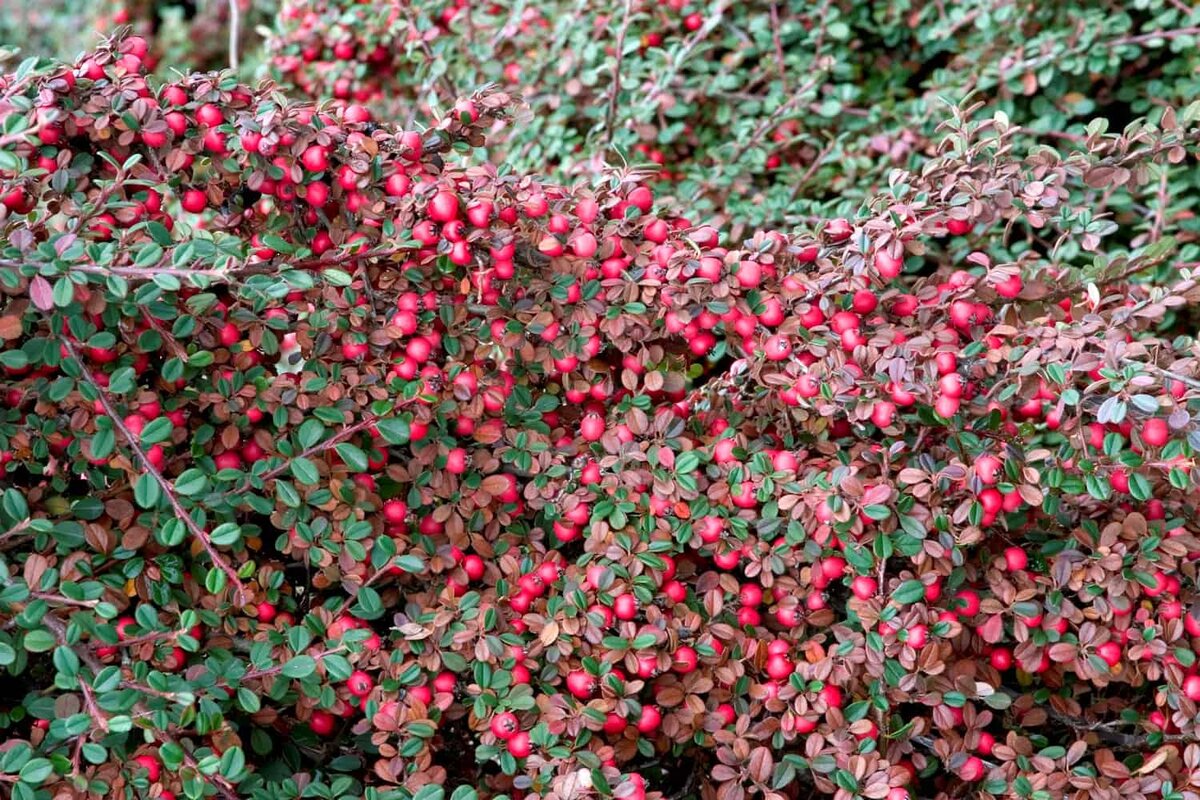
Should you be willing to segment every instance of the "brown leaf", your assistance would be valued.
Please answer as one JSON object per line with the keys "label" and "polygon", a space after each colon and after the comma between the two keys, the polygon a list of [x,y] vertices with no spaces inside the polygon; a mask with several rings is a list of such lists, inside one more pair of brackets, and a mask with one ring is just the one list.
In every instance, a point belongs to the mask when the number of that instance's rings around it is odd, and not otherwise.
{"label": "brown leaf", "polygon": [[23,332],[21,318],[15,315],[0,316],[0,340],[11,340],[20,338]]}
{"label": "brown leaf", "polygon": [[1136,771],[1136,774],[1143,775],[1150,773],[1166,762],[1170,755],[1175,752],[1174,746],[1169,745],[1160,748],[1153,756]]}

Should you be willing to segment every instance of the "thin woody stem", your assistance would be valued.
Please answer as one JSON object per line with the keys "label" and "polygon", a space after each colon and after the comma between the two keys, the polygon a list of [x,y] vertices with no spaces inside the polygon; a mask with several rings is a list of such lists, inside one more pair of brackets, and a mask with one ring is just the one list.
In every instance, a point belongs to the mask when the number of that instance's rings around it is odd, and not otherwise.
{"label": "thin woody stem", "polygon": [[61,341],[70,358],[79,366],[83,378],[97,394],[102,410],[125,441],[141,466],[155,481],[177,519],[186,527],[192,538],[198,541],[214,565],[222,571],[235,589],[235,602],[240,605],[248,601],[250,594],[230,564],[217,550],[207,532],[200,528],[178,499],[170,482],[165,479],[142,449],[137,438],[128,428],[113,406],[107,391],[95,379],[79,355],[74,343],[65,336]]}

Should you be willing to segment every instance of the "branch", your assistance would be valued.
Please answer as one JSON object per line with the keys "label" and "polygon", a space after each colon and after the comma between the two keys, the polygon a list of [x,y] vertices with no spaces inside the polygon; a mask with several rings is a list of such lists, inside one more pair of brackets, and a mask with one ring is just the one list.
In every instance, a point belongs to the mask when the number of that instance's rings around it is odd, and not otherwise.
{"label": "branch", "polygon": [[1179,382],[1191,388],[1200,390],[1200,381],[1160,367],[1153,363],[1141,362],[1124,356],[1121,360],[1124,364],[1131,365],[1135,365],[1149,370],[1169,379]]}
{"label": "branch", "polygon": [[779,106],[767,119],[763,120],[755,131],[735,149],[729,160],[734,163],[748,150],[758,144],[762,138],[781,117],[793,110],[805,99],[805,95],[814,88],[824,78],[825,72],[818,72],[807,82],[795,91],[787,101]]}
{"label": "branch", "polygon": [[157,483],[177,519],[185,525],[192,537],[200,543],[214,565],[223,571],[236,590],[234,600],[238,606],[248,602],[250,595],[235,571],[216,549],[207,533],[201,529],[183,507],[174,492],[173,486],[161,474],[143,451],[136,437],[126,426],[120,415],[115,411],[107,392],[95,379],[79,355],[72,341],[64,336],[61,341],[70,357],[79,367],[84,379],[98,395],[98,399],[104,412],[124,439],[142,467]]}
{"label": "branch", "polygon": [[30,527],[32,522],[31,518],[26,518],[9,529],[0,534],[0,542],[4,541],[19,535]]}
{"label": "branch", "polygon": [[1157,257],[1148,259],[1134,259],[1123,271],[1111,276],[1102,276],[1097,280],[1075,283],[1046,296],[1043,301],[1048,304],[1052,304],[1086,289],[1088,283],[1094,283],[1104,287],[1127,279],[1141,272],[1154,267],[1166,261],[1170,254],[1168,251]]}
{"label": "branch", "polygon": [[[278,466],[269,470],[258,478],[264,482],[275,479],[289,470],[293,461],[298,458],[310,458],[315,455],[325,452],[379,421],[382,417],[375,415],[369,415],[357,423],[347,426],[329,438],[304,450],[288,459]],[[250,488],[249,482],[235,491],[234,494],[241,494]]]}
{"label": "branch", "polygon": [[632,0],[625,0],[623,18],[618,33],[616,45],[616,58],[613,70],[613,80],[611,92],[605,118],[605,150],[611,148],[614,135],[613,123],[615,118],[616,108],[621,86],[621,70],[623,58],[624,45],[632,11]]}
{"label": "branch", "polygon": [[[155,734],[162,742],[175,745],[183,752],[184,763],[215,789],[219,795],[227,800],[238,800],[236,790],[226,779],[219,775],[209,776],[201,772],[195,759],[164,730],[156,727]],[[78,679],[86,704],[98,730],[107,730],[107,719],[103,717],[95,703],[91,693],[91,688],[83,676],[79,674]],[[66,627],[63,621],[48,615],[41,621],[49,629],[60,646],[67,646]],[[105,667],[91,652],[84,648],[75,646],[71,648],[85,665],[96,675]],[[152,714],[141,701],[136,701],[133,707],[141,716]],[[128,688],[142,690],[148,688],[134,684]]]}
{"label": "branch", "polygon": [[228,4],[230,15],[229,42],[229,63],[231,71],[237,72],[239,68],[239,55],[238,51],[239,39],[240,13],[239,0],[228,0]]}
{"label": "branch", "polygon": [[[411,3],[401,3],[410,29],[417,33],[417,41],[427,60],[426,64],[434,64],[440,60],[435,56],[424,37],[419,30],[412,12]],[[457,91],[446,74],[442,73],[437,79],[446,95],[445,100],[448,104],[452,104],[457,96]]]}
{"label": "branch", "polygon": [[1123,45],[1140,45],[1158,39],[1172,40],[1179,37],[1200,34],[1200,27],[1194,26],[1169,30],[1160,30],[1133,36],[1128,36],[1115,39],[1107,44],[1110,49]]}
{"label": "branch", "polygon": [[[707,18],[701,28],[696,31],[672,60],[671,66],[659,76],[645,96],[652,103],[658,95],[674,78],[690,53],[703,41],[704,41],[716,26],[721,23],[724,14],[732,0],[722,0]],[[783,63],[781,59],[780,64],[782,80]],[[775,37],[779,36],[776,30]],[[782,51],[779,56],[782,60]]]}
{"label": "branch", "polygon": [[777,2],[772,2],[770,8],[770,17],[772,29],[772,39],[775,50],[775,56],[778,67],[781,85],[785,93],[787,92],[787,74],[786,65],[780,33],[780,23]]}
{"label": "branch", "polygon": [[[274,676],[282,671],[287,662],[283,661],[269,668],[248,670],[239,680],[240,681]],[[339,646],[335,648],[310,655],[315,661],[321,661],[323,658],[343,652],[347,649],[343,646]]]}

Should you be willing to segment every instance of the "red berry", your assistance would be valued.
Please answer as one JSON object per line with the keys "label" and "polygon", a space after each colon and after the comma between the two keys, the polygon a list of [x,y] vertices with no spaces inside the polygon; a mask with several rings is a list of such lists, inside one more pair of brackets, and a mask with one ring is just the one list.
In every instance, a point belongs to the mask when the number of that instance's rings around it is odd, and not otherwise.
{"label": "red berry", "polygon": [[181,200],[181,204],[184,210],[193,213],[199,213],[205,210],[208,204],[207,195],[202,191],[193,189],[185,191]]}
{"label": "red berry", "polygon": [[641,714],[636,726],[639,731],[646,734],[652,733],[657,730],[661,723],[662,715],[657,707],[650,705],[643,705]]}
{"label": "red berry", "polygon": [[819,698],[827,705],[832,708],[841,708],[843,703],[843,695],[841,689],[837,686],[832,684],[828,684],[821,689],[818,694]]}
{"label": "red berry", "polygon": [[349,677],[346,684],[351,694],[357,697],[364,697],[368,695],[374,686],[374,680],[369,674],[361,670],[356,670]]}
{"label": "red berry", "polygon": [[1025,551],[1021,548],[1013,546],[1005,549],[1004,554],[1005,564],[1008,571],[1015,572],[1025,570],[1028,564],[1028,557]]}
{"label": "red berry", "polygon": [[440,191],[430,200],[427,210],[428,217],[435,222],[442,223],[449,222],[457,218],[459,209],[459,202],[457,196],[448,191]]}
{"label": "red berry", "polygon": [[532,751],[532,747],[530,739],[529,733],[525,731],[518,731],[507,740],[507,748],[512,757],[520,759],[529,756]]}
{"label": "red berry", "polygon": [[851,583],[851,590],[855,597],[861,600],[867,600],[874,596],[878,588],[878,584],[875,579],[867,576],[856,576]]}
{"label": "red berry", "polygon": [[224,121],[224,117],[220,109],[216,106],[212,104],[204,104],[197,109],[196,114],[196,120],[199,124],[210,127],[221,125]]}
{"label": "red berry", "polygon": [[148,754],[144,754],[136,756],[132,759],[133,763],[147,771],[149,779],[151,783],[157,782],[161,773],[161,764],[159,760],[156,756]]}
{"label": "red berry", "polygon": [[277,607],[273,604],[265,601],[257,604],[256,609],[256,617],[258,621],[265,624],[269,624],[274,621],[277,615]]}
{"label": "red berry", "polygon": [[1102,644],[1098,647],[1096,653],[1110,667],[1115,666],[1121,661],[1122,655],[1122,650],[1120,645],[1114,641],[1110,641]]}
{"label": "red berry", "polygon": [[576,670],[568,674],[567,679],[567,688],[577,699],[584,700],[590,699],[595,691],[596,687],[596,683],[593,677],[580,670]]}
{"label": "red berry", "polygon": [[983,777],[985,769],[982,760],[974,756],[970,756],[963,764],[958,771],[959,776],[963,781],[970,782],[978,781]]}
{"label": "red berry", "polygon": [[782,655],[772,655],[768,657],[766,665],[766,671],[769,677],[776,680],[781,680],[791,675],[794,669],[793,663],[788,659]]}
{"label": "red berry", "polygon": [[972,617],[978,614],[980,609],[980,599],[977,593],[972,590],[962,590],[955,595],[955,610],[959,617]]}
{"label": "red berry", "polygon": [[631,593],[626,593],[615,597],[613,606],[614,612],[617,618],[621,620],[631,620],[635,618],[638,612],[638,604],[636,599]]}
{"label": "red berry", "polygon": [[1011,651],[1007,648],[996,648],[991,654],[989,659],[992,666],[999,671],[1004,671],[1010,669],[1013,664],[1013,656]]}
{"label": "red berry", "polygon": [[511,712],[502,712],[493,716],[490,723],[490,730],[497,738],[506,741],[510,739],[519,732],[520,727],[518,718]]}
{"label": "red berry", "polygon": [[478,581],[483,577],[485,570],[485,565],[483,559],[477,555],[468,555],[463,560],[463,566],[468,578],[473,581]]}
{"label": "red berry", "polygon": [[321,737],[329,736],[334,731],[336,724],[336,719],[334,715],[327,711],[318,709],[313,712],[309,721],[309,725],[313,732]]}
{"label": "red berry", "polygon": [[1148,445],[1152,447],[1162,447],[1169,441],[1170,435],[1169,429],[1166,420],[1161,418],[1150,418],[1144,423],[1141,432],[1141,438]]}

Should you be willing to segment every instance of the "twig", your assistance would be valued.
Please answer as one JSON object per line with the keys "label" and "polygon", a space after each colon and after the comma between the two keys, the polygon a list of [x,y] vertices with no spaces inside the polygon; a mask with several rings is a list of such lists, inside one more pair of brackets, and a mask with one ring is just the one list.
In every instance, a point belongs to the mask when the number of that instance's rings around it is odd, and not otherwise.
{"label": "twig", "polygon": [[98,640],[91,640],[88,645],[93,649],[108,647],[128,648],[149,642],[156,642],[174,638],[183,631],[160,631],[120,640],[115,644],[111,644]]}
{"label": "twig", "polygon": [[1168,185],[1169,170],[1162,168],[1157,195],[1157,207],[1153,219],[1150,235],[1150,243],[1158,241],[1161,237],[1167,208],[1169,203],[1168,192]]}
{"label": "twig", "polygon": [[34,591],[29,593],[32,598],[43,600],[49,603],[55,603],[62,605],[93,609],[101,602],[97,600],[75,600],[56,593]]}
{"label": "twig", "polygon": [[1124,364],[1131,365],[1135,365],[1157,373],[1162,376],[1181,383],[1194,389],[1200,390],[1200,381],[1163,368],[1151,363],[1141,362],[1124,356],[1121,360]]}
{"label": "twig", "polygon": [[[275,479],[289,470],[294,460],[298,458],[308,458],[326,451],[379,421],[382,417],[374,415],[369,415],[358,422],[348,426],[339,431],[329,438],[306,449],[286,460],[278,466],[269,470],[257,478],[264,482]],[[251,485],[247,484],[234,491],[234,494],[240,494],[249,489]]]}
{"label": "twig", "polygon": [[623,58],[624,45],[632,11],[632,0],[625,0],[623,18],[618,33],[616,45],[616,57],[613,70],[613,78],[611,92],[605,118],[605,138],[604,149],[608,151],[611,147],[614,135],[613,127],[618,99],[621,88],[621,70]]}
{"label": "twig", "polygon": [[[1160,256],[1152,259],[1136,259],[1127,267],[1115,275],[1102,277],[1099,282],[1095,281],[1088,281],[1103,286],[1107,286],[1127,279],[1138,273],[1159,265],[1168,258],[1169,253],[1165,253]],[[1043,300],[1047,305],[1059,301],[1087,288],[1085,283],[1074,283],[1046,296]]]}
{"label": "twig", "polygon": [[647,100],[652,103],[661,91],[669,85],[690,54],[722,21],[724,13],[730,5],[731,0],[726,0],[718,5],[705,21],[701,28],[695,32],[673,58],[670,67],[659,76],[646,94]]}
{"label": "twig", "polygon": [[735,149],[729,160],[734,163],[747,151],[759,143],[762,138],[781,117],[793,110],[805,99],[805,95],[815,87],[824,77],[824,72],[819,72],[798,89],[766,119],[762,121],[753,133]]}
{"label": "twig", "polygon": [[[420,33],[412,12],[411,3],[406,2],[401,4],[407,21],[411,29],[417,33],[417,42],[427,60],[426,64],[437,64],[439,60],[432,51],[424,37]],[[440,83],[445,96],[444,101],[448,104],[453,104],[458,94],[456,88],[444,72],[435,80]],[[426,83],[426,89],[431,88]]]}
{"label": "twig", "polygon": [[780,24],[777,3],[772,2],[770,6],[770,14],[772,33],[772,37],[782,90],[787,93],[787,76],[786,65],[780,33]]}
{"label": "twig", "polygon": [[791,201],[795,201],[808,182],[813,176],[823,163],[825,158],[832,152],[837,143],[831,142],[815,156],[803,174],[795,182],[791,196]]}
{"label": "twig", "polygon": [[11,528],[0,534],[0,543],[11,538],[19,535],[30,527],[32,520],[27,518],[18,523]]}
{"label": "twig", "polygon": [[1164,39],[1169,40],[1183,36],[1195,35],[1200,34],[1200,26],[1194,26],[1176,29],[1153,31],[1148,33],[1117,38],[1108,43],[1108,47],[1113,48],[1124,45],[1140,45],[1156,39]]}
{"label": "twig", "polygon": [[[162,742],[177,745],[183,753],[184,763],[215,789],[219,795],[227,800],[237,800],[237,793],[229,782],[223,777],[219,775],[208,776],[201,772],[195,759],[164,730],[156,726],[154,733]],[[107,722],[91,698],[91,687],[87,686],[84,677],[80,674],[79,679],[80,687],[90,711],[94,711],[93,719],[99,730],[107,730]],[[47,614],[41,621],[50,631],[60,646],[67,647],[66,626],[61,620]],[[105,666],[87,649],[77,645],[70,647],[93,674],[99,674]],[[132,708],[140,715],[152,714],[139,699]],[[136,684],[126,688],[143,689],[147,688]]]}
{"label": "twig", "polygon": [[239,68],[239,39],[240,13],[239,0],[228,0],[228,4],[230,16],[229,39],[229,62],[231,71],[236,73]]}
{"label": "twig", "polygon": [[[286,665],[286,660],[281,662],[269,668],[248,670],[239,680],[239,682],[254,679],[273,676],[280,673]],[[319,662],[326,657],[343,652],[347,649],[343,645],[329,650],[320,652],[313,654],[309,654],[314,660]]]}
{"label": "twig", "polygon": [[69,338],[63,337],[61,341],[70,358],[76,362],[84,379],[98,395],[98,399],[105,414],[124,439],[142,467],[158,485],[176,517],[188,530],[192,537],[200,543],[214,565],[224,573],[236,590],[234,600],[238,606],[248,602],[250,595],[235,571],[216,549],[207,533],[201,529],[184,508],[176,496],[173,487],[161,474],[142,449],[135,435],[128,429],[120,415],[115,411],[107,392],[96,380],[78,354],[74,344]]}

